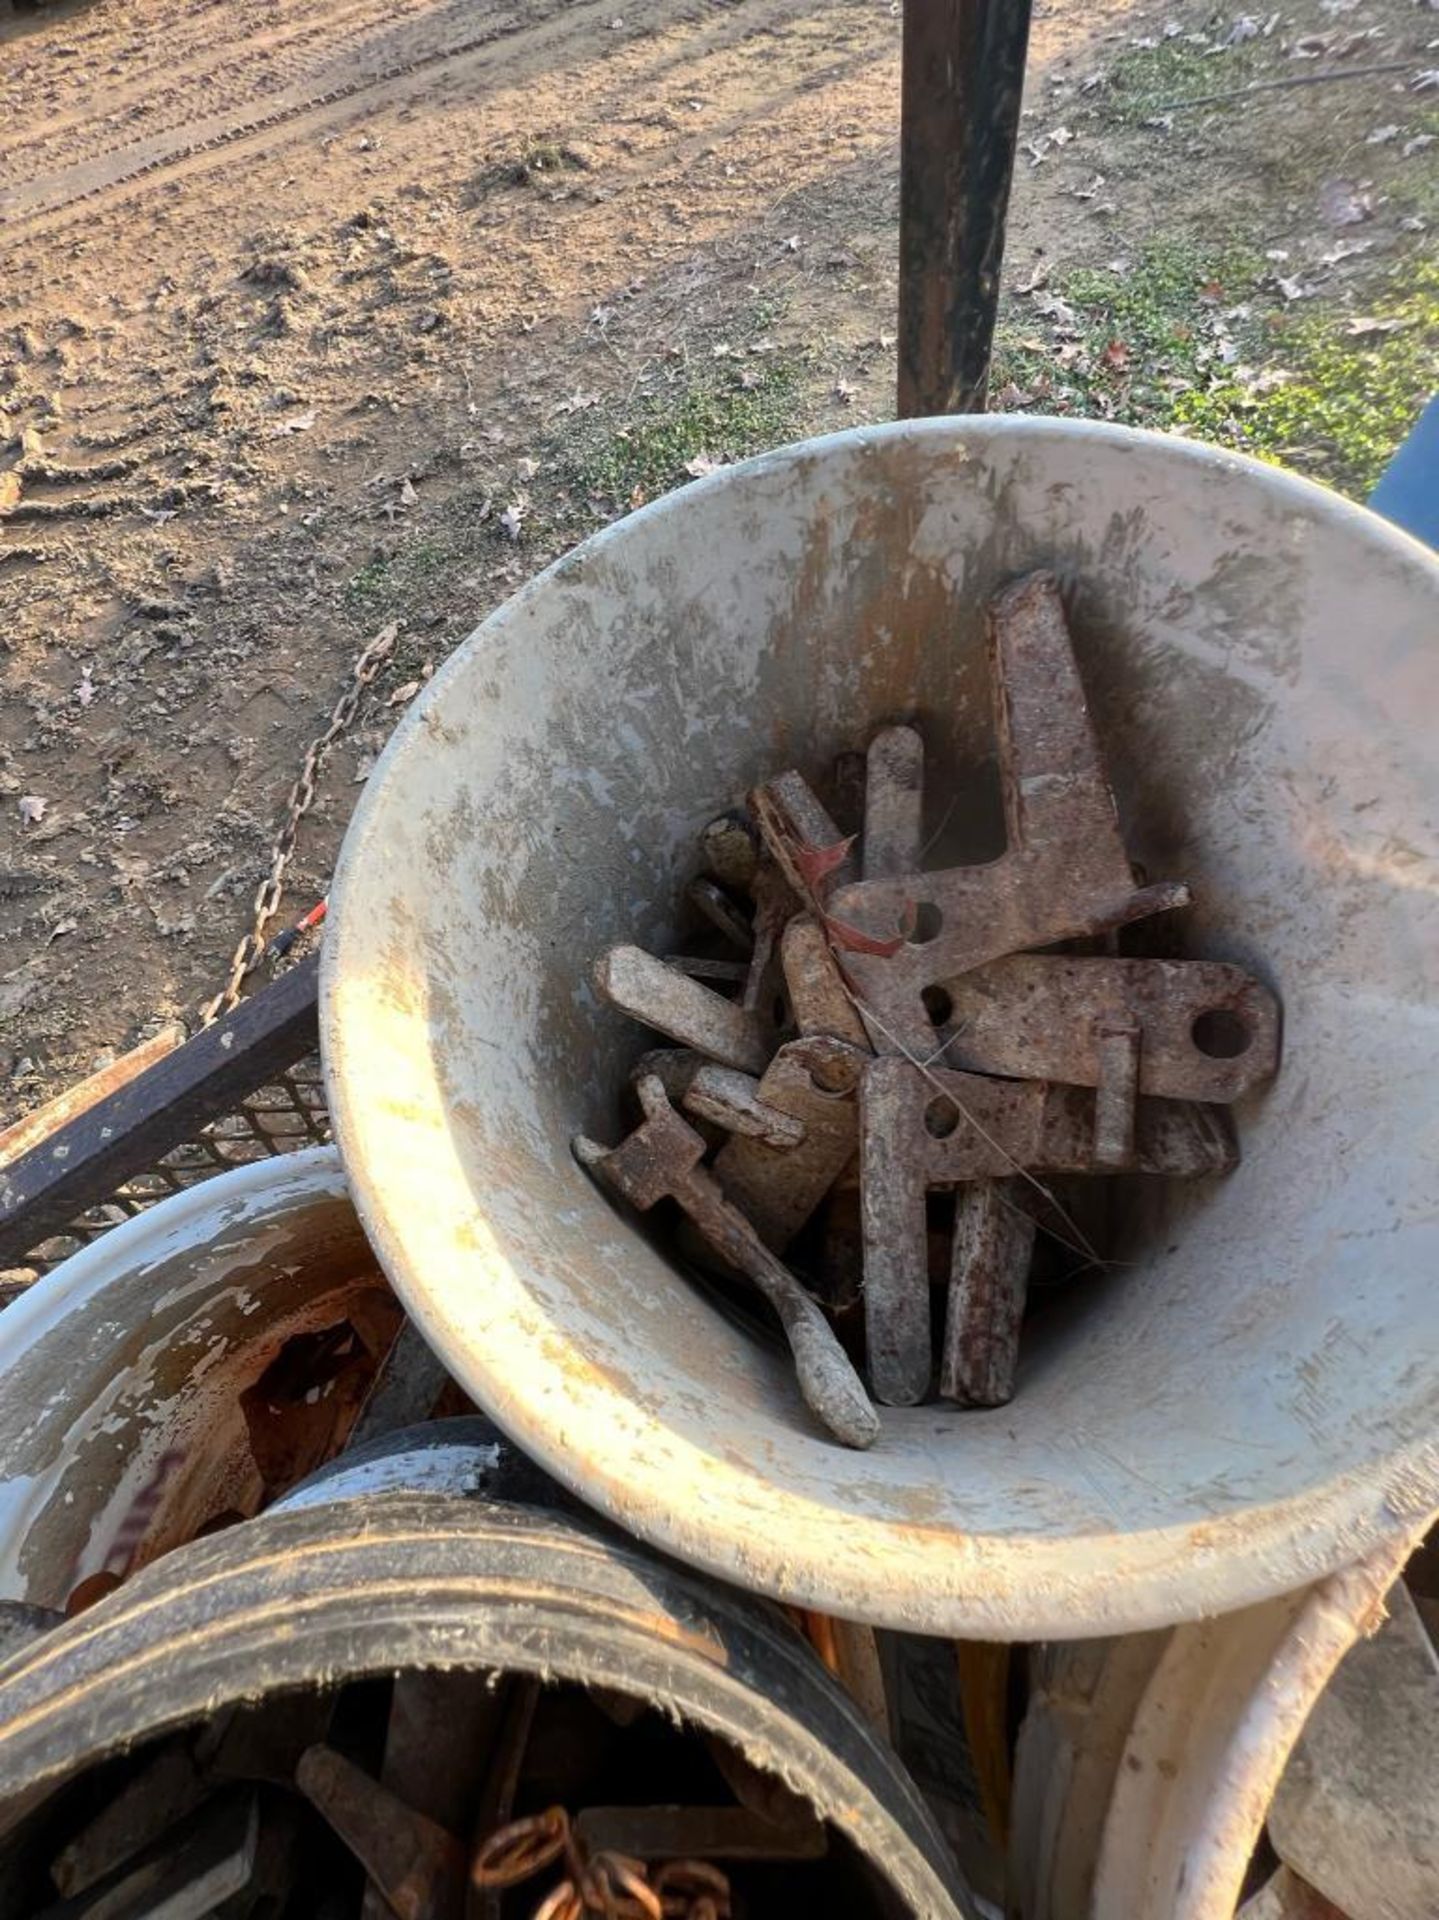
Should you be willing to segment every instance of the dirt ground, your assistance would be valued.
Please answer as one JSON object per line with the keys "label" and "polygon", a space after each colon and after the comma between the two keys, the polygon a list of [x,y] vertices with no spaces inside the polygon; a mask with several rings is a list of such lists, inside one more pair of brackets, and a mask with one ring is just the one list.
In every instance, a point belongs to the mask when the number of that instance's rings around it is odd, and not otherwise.
{"label": "dirt ground", "polygon": [[[553,554],[662,486],[764,442],[888,413],[892,393],[899,17],[889,0],[211,0],[60,0],[0,19],[0,665],[0,1119],[24,1110],[177,1012],[189,1018],[222,981],[300,763],[369,637],[398,621],[393,653],[319,782],[278,926],[322,896],[358,785],[404,701],[480,617]],[[1048,0],[1038,6],[1009,250],[1004,405],[1057,405],[1167,423],[1162,398],[1146,402],[1123,339],[1095,354],[1062,287],[1086,269],[1122,284],[1158,234],[1193,252],[1241,243],[1260,264],[1263,292],[1212,333],[1220,361],[1259,313],[1331,315],[1335,329],[1410,327],[1365,315],[1378,284],[1427,250],[1439,16],[1411,0],[1302,0],[1253,17],[1179,0]],[[1181,318],[1184,369],[1164,390],[1191,393],[1212,348]],[[1093,373],[1081,390],[1023,373],[1049,360]],[[1180,101],[1274,79],[1286,84],[1204,109]],[[1398,437],[1414,377],[1375,433]],[[1224,305],[1197,267],[1184,298]]]}

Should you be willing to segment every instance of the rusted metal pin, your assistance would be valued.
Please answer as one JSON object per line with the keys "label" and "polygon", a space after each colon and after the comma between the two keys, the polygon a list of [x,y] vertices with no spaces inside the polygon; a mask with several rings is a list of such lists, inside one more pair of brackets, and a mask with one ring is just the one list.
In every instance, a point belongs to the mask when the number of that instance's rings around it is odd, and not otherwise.
{"label": "rusted metal pin", "polygon": [[[809,906],[818,906],[817,885],[822,878],[827,889],[846,884],[855,875],[847,841],[809,785],[797,771],[789,770],[751,791],[750,806],[766,848],[799,898]],[[817,869],[815,856],[822,856]]]}
{"label": "rusted metal pin", "polygon": [[304,1752],[296,1772],[296,1784],[360,1863],[400,1920],[463,1920],[467,1874],[466,1852],[455,1836],[412,1809],[338,1751],[319,1744]]}
{"label": "rusted metal pin", "polygon": [[747,892],[752,885],[759,856],[758,834],[751,821],[739,810],[731,810],[708,822],[700,834],[700,853],[707,871],[721,886]]}
{"label": "rusted metal pin", "polygon": [[753,945],[753,930],[749,921],[722,887],[708,878],[694,880],[686,891],[689,902],[704,919],[740,950],[747,953]]}
{"label": "rusted metal pin", "polygon": [[919,872],[923,848],[922,820],[924,757],[922,739],[913,728],[890,725],[875,735],[868,748],[862,860],[864,879],[869,880]]}
{"label": "rusted metal pin", "polygon": [[726,986],[743,986],[750,976],[751,967],[749,962],[680,954],[666,954],[663,963],[670,969],[687,977]]}
{"label": "rusted metal pin", "polygon": [[856,1010],[819,922],[809,915],[795,915],[786,927],[781,940],[781,960],[794,1019],[801,1036],[826,1035],[842,1040],[866,1052],[871,1051],[865,1027]]}
{"label": "rusted metal pin", "polygon": [[659,1805],[653,1806],[598,1806],[582,1810],[574,1820],[574,1835],[590,1853],[616,1853],[648,1861],[701,1857],[736,1860],[773,1861],[819,1859],[827,1853],[827,1834],[811,1810],[803,1807],[799,1818],[778,1825],[743,1807]]}
{"label": "rusted metal pin", "polygon": [[646,1117],[641,1126],[613,1151],[580,1135],[573,1144],[577,1159],[642,1212],[663,1198],[674,1197],[722,1259],[752,1280],[777,1313],[793,1353],[800,1392],[819,1420],[847,1446],[866,1449],[878,1437],[879,1421],[860,1381],[823,1314],[796,1279],[767,1248],[749,1221],[728,1201],[714,1178],[701,1165],[705,1141],[671,1106],[659,1079],[643,1078],[636,1089]]}
{"label": "rusted metal pin", "polygon": [[973,1407],[998,1407],[1012,1399],[1020,1333],[1036,1228],[1033,1217],[1024,1206],[1017,1179],[979,1181],[957,1189],[951,1273],[939,1385],[940,1396]]}
{"label": "rusted metal pin", "polygon": [[805,1138],[804,1121],[766,1103],[760,1094],[760,1083],[756,1078],[708,1062],[695,1075],[682,1096],[682,1103],[689,1112],[724,1128],[727,1132],[759,1140],[769,1147],[782,1150],[799,1146]]}
{"label": "rusted metal pin", "polygon": [[672,969],[637,946],[619,945],[606,951],[596,964],[594,976],[599,992],[616,1007],[681,1044],[692,1047],[727,1066],[755,1074],[762,1073],[773,1051],[770,1023]]}

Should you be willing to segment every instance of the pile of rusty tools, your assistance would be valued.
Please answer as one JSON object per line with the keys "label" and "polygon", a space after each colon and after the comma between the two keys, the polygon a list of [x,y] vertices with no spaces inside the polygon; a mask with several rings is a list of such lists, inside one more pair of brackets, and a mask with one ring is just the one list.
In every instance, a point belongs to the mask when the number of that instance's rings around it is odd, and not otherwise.
{"label": "pile of rusty tools", "polygon": [[[409,1920],[730,1920],[749,1911],[872,1911],[810,1804],[716,1736],[683,1730],[637,1698],[510,1675],[408,1671],[389,1682],[368,1681],[225,1711],[203,1727],[174,1734],[111,1771],[61,1822],[49,1848],[49,1877],[63,1897],[37,1920],[95,1920],[142,1914],[189,1920],[220,1912],[396,1916]],[[605,1786],[631,1793],[631,1801],[606,1802]],[[545,1795],[565,1792],[577,1813]]]}
{"label": "pile of rusty tools", "polygon": [[[988,609],[989,657],[1007,846],[991,861],[927,869],[925,747],[914,726],[888,725],[868,743],[859,831],[845,834],[800,772],[782,772],[704,830],[687,901],[705,930],[689,953],[657,958],[632,945],[608,949],[594,971],[605,999],[678,1045],[644,1054],[632,1075],[642,1123],[612,1152],[581,1136],[575,1152],[616,1194],[642,1212],[671,1200],[685,1217],[675,1247],[692,1263],[751,1283],[779,1316],[806,1403],[836,1440],[867,1448],[880,1433],[872,1402],[907,1407],[937,1396],[964,1408],[997,1408],[1013,1398],[1020,1331],[1039,1239],[1071,1258],[1071,1273],[1103,1260],[1056,1181],[1122,1173],[1190,1180],[1229,1172],[1239,1155],[1228,1107],[1277,1071],[1280,1013],[1273,994],[1241,967],[1216,961],[1120,955],[1118,930],[1189,904],[1185,883],[1145,883],[1130,862],[1055,578],[1036,572],[999,593]],[[835,768],[835,793],[855,789],[855,754]],[[941,1337],[933,1339],[931,1289],[945,1295]]]}

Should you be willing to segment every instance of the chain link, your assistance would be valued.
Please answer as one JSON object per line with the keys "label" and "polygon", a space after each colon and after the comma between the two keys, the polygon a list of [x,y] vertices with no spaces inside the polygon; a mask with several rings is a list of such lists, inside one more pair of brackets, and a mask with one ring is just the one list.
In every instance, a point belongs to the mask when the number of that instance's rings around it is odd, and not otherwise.
{"label": "chain link", "polygon": [[314,801],[317,781],[331,749],[352,724],[366,690],[390,656],[399,632],[399,622],[391,622],[361,649],[354,662],[350,680],[334,706],[326,730],[310,742],[288,800],[284,820],[272,845],[268,871],[255,896],[251,926],[234,951],[225,987],[200,1012],[201,1027],[206,1027],[238,1005],[245,980],[265,953],[265,929],[277,913],[283,894],[285,875],[296,846],[299,825]]}

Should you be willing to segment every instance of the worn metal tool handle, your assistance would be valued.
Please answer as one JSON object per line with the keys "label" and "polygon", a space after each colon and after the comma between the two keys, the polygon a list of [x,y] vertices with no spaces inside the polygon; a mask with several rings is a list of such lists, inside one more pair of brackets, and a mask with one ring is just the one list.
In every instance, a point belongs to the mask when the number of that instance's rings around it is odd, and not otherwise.
{"label": "worn metal tool handle", "polygon": [[787,1268],[762,1244],[746,1217],[724,1199],[712,1178],[700,1170],[692,1176],[696,1205],[688,1209],[707,1238],[729,1263],[747,1275],[774,1307],[791,1348],[801,1395],[820,1421],[842,1444],[861,1450],[871,1447],[879,1435],[880,1421],[861,1380],[821,1309]]}

